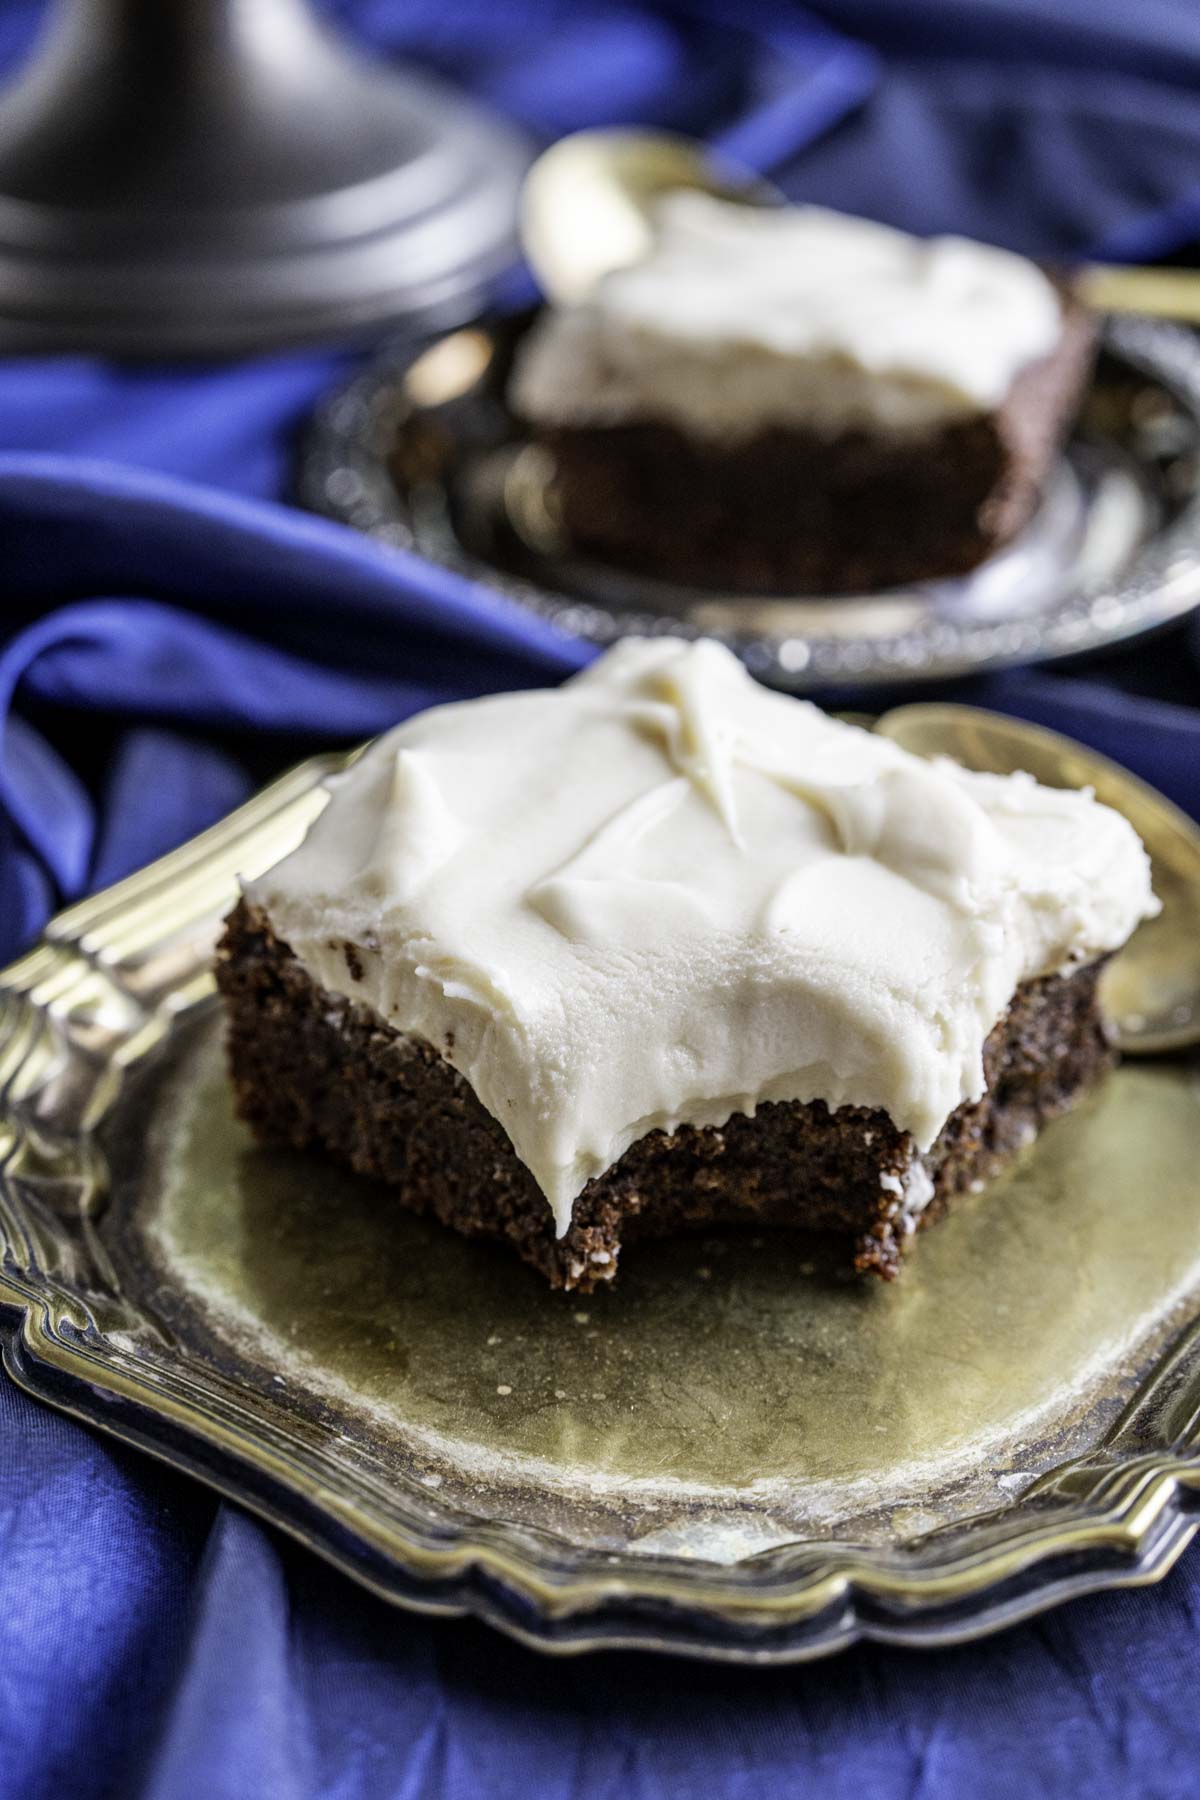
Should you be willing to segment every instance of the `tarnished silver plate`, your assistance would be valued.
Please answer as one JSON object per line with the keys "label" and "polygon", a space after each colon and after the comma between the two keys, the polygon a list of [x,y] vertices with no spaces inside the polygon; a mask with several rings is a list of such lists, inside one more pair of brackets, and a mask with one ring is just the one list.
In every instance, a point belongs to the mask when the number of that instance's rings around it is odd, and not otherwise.
{"label": "tarnished silver plate", "polygon": [[0,977],[0,1334],[8,1373],[30,1391],[197,1475],[277,1523],[384,1596],[423,1610],[472,1613],[543,1649],[632,1646],[763,1663],[824,1654],[863,1636],[913,1644],[957,1642],[1091,1589],[1157,1580],[1195,1531],[1200,1479],[1200,1084],[1194,1062],[1128,1065],[1075,1114],[1052,1125],[1018,1167],[927,1235],[896,1285],[831,1280],[809,1242],[722,1234],[649,1246],[626,1259],[617,1288],[583,1302],[551,1292],[512,1256],[396,1213],[386,1191],[308,1159],[256,1150],[230,1114],[210,965],[218,920],[234,896],[236,872],[256,873],[293,845],[319,809],[330,759],[301,768],[188,847],[55,920],[40,945]]}
{"label": "tarnished silver plate", "polygon": [[485,322],[392,351],[322,404],[307,434],[298,470],[299,498],[314,510],[487,582],[566,630],[603,645],[631,632],[716,635],[734,647],[761,679],[793,691],[919,681],[1086,653],[1171,623],[1200,605],[1200,340],[1180,328],[1144,319],[1114,318],[1080,425],[1034,520],[1023,535],[968,578],[859,597],[749,597],[676,588],[605,568],[572,553],[545,503],[546,467],[504,402],[508,369],[529,315]]}

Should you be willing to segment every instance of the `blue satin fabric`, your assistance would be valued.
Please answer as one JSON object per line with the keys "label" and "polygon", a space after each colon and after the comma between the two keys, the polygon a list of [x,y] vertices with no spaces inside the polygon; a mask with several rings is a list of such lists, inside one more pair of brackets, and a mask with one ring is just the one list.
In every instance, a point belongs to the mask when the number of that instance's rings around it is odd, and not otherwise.
{"label": "blue satin fabric", "polygon": [[[0,1385],[0,1797],[177,1800],[458,1797],[899,1796],[1187,1795],[1196,1788],[1200,1565],[1191,1558],[1159,1590],[1083,1602],[980,1647],[924,1657],[868,1648],[821,1667],[766,1673],[607,1658],[551,1665],[465,1624],[438,1624],[394,1613],[208,1494]],[[435,699],[559,679],[588,653],[474,585],[295,512],[284,503],[295,432],[318,394],[351,363],[337,346],[229,365],[137,368],[88,361],[8,361],[0,374],[0,951],[15,954],[57,905],[142,863],[221,815],[264,778],[313,747],[354,740]],[[328,10],[384,51],[420,58],[511,113],[543,141],[572,126],[621,119],[702,131],[781,178],[790,192],[924,229],[964,229],[1040,254],[1172,255],[1200,235],[1200,14],[1190,0],[821,0],[807,12],[782,0],[600,1],[344,0]],[[953,691],[1063,728],[1123,759],[1194,811],[1200,810],[1200,685],[1187,629],[1073,672],[1016,672]],[[28,48],[39,8],[0,5],[0,66]]]}

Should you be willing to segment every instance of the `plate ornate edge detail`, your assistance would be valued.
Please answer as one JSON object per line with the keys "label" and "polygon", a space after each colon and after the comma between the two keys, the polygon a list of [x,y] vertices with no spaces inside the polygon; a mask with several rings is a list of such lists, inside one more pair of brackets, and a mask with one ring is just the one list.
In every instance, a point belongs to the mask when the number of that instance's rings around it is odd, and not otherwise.
{"label": "plate ornate edge detail", "polygon": [[28,1392],[194,1475],[305,1543],[377,1594],[418,1611],[475,1615],[534,1648],[561,1653],[638,1647],[755,1664],[823,1656],[861,1638],[924,1647],[965,1641],[1089,1591],[1152,1583],[1167,1573],[1200,1524],[1200,1320],[1168,1352],[1095,1450],[1042,1476],[1005,1510],[939,1530],[900,1548],[808,1541],[781,1546],[728,1567],[580,1549],[553,1534],[462,1514],[419,1483],[359,1459],[350,1467],[321,1434],[182,1347],[120,1285],[94,1222],[105,1174],[95,1132],[119,1094],[124,1075],[213,999],[206,953],[241,872],[266,867],[297,840],[323,802],[319,782],[346,760],[327,756],[301,766],[190,844],[54,919],[37,947],[0,975],[0,1344],[7,1373]]}

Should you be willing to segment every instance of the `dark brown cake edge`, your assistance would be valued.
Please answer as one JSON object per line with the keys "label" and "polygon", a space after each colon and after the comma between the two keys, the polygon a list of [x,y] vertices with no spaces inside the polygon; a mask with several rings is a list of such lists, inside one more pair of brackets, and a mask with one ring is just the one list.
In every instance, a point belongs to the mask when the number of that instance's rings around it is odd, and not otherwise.
{"label": "dark brown cake edge", "polygon": [[[942,1216],[954,1195],[987,1179],[1107,1069],[1113,1060],[1096,1001],[1099,964],[1024,984],[984,1045],[987,1091],[979,1102],[959,1107],[924,1160],[884,1112],[846,1106],[831,1113],[823,1103],[764,1103],[753,1117],[735,1115],[724,1127],[650,1132],[582,1191],[567,1235],[556,1239],[547,1202],[505,1135],[464,1080],[432,1047],[393,1032],[373,1011],[316,985],[261,912],[242,902],[229,917],[215,967],[226,1010],[228,1051],[237,1111],[261,1142],[326,1152],[343,1165],[391,1185],[399,1206],[435,1217],[461,1233],[505,1239],[554,1286],[586,1292],[613,1278],[624,1243],[687,1229],[739,1224],[819,1231],[842,1239],[852,1269],[892,1278],[912,1232]],[[906,1200],[921,1160],[932,1176],[934,1195],[918,1214]],[[347,965],[354,976],[354,946],[345,945]]]}
{"label": "dark brown cake edge", "polygon": [[1021,370],[1002,405],[991,414],[953,422],[925,437],[892,439],[860,430],[831,437],[777,425],[733,445],[703,442],[666,423],[643,421],[606,426],[532,428],[554,460],[553,502],[573,546],[616,565],[670,582],[751,593],[856,593],[967,573],[1013,536],[1029,519],[1080,402],[1094,358],[1097,324],[1082,304],[1063,292],[1063,334],[1054,352]]}

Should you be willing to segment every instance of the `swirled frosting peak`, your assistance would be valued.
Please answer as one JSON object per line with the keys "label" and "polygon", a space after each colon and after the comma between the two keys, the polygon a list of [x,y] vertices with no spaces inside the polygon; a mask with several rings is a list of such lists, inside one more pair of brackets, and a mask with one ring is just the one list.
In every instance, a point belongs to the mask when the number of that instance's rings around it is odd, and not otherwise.
{"label": "swirled frosting peak", "polygon": [[719,1124],[770,1099],[881,1107],[926,1148],[958,1103],[982,1093],[981,1045],[1020,981],[1114,949],[1153,908],[1146,855],[1128,823],[1086,794],[1043,789],[1027,776],[995,777],[922,761],[805,703],[763,689],[715,642],[627,641],[557,690],[508,694],[434,709],[388,733],[330,787],[330,800],[300,848],[246,890],[319,983],[372,1007],[391,1027],[432,1044],[467,1080],[545,1193],[561,1234],[580,1190],[650,1129]]}

